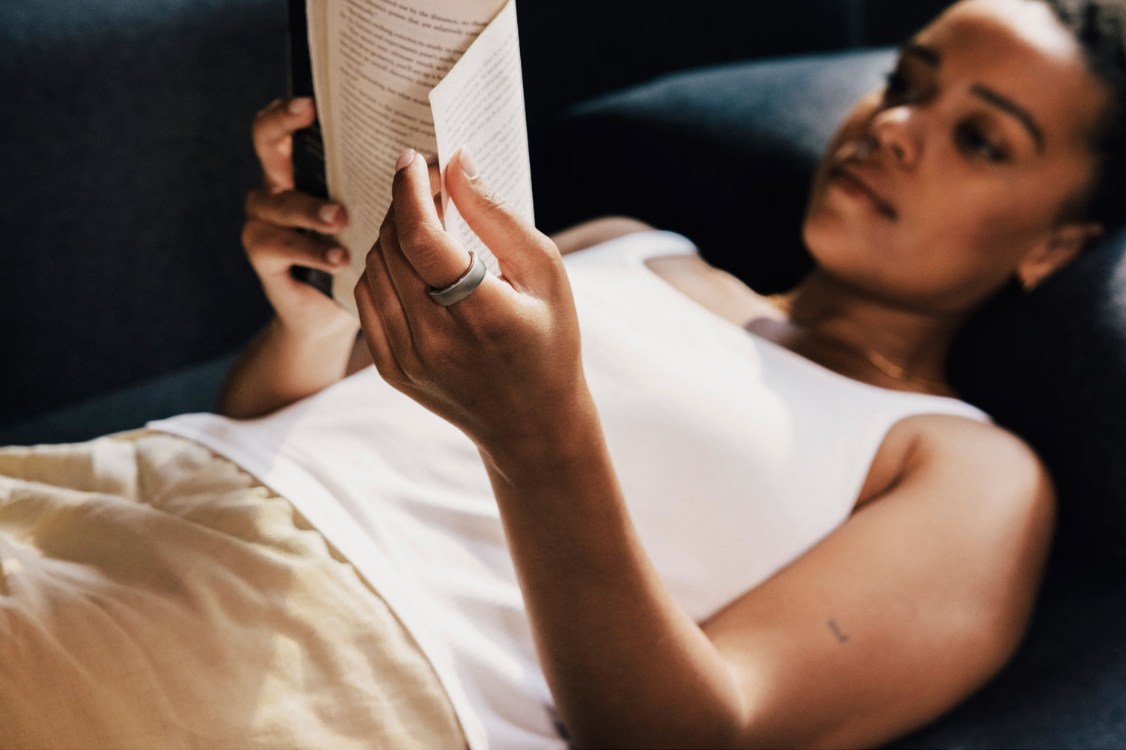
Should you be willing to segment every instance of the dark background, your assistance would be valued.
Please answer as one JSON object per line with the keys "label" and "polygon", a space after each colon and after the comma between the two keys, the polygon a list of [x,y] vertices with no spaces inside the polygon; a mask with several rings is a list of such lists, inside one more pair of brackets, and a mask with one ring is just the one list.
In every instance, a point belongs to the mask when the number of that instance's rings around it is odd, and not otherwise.
{"label": "dark background", "polygon": [[[268,319],[269,311],[239,244],[243,197],[259,178],[249,142],[249,123],[256,110],[285,91],[286,0],[5,0],[0,3],[0,177],[0,426],[216,358],[241,346]],[[550,125],[569,104],[680,69],[746,59],[898,43],[947,4],[946,0],[709,0],[702,2],[602,0],[538,2],[520,1],[518,7],[535,194],[553,179],[544,169],[555,146]],[[591,153],[591,168],[613,173],[612,155]],[[553,207],[537,205],[537,213],[550,223]]]}

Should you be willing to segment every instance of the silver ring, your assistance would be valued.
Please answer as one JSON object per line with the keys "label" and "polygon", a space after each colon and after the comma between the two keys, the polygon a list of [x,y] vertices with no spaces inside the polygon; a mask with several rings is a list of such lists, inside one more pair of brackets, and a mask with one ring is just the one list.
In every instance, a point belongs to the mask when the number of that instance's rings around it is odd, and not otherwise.
{"label": "silver ring", "polygon": [[451,284],[441,289],[437,289],[427,286],[427,292],[436,303],[442,306],[450,306],[462,300],[474,291],[485,277],[487,270],[483,260],[472,251],[469,251],[470,257],[470,266],[464,274]]}

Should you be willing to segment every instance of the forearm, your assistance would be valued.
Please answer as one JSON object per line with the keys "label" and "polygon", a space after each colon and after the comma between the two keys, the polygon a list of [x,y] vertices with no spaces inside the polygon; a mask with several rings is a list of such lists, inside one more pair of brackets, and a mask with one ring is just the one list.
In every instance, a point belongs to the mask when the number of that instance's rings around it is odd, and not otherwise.
{"label": "forearm", "polygon": [[643,550],[627,512],[593,404],[586,399],[543,445],[534,447],[482,449],[532,625],[539,657],[562,719],[577,746],[630,746],[721,747],[731,743],[743,721],[741,695],[732,671],[701,630],[673,600]]}
{"label": "forearm", "polygon": [[219,400],[219,413],[239,420],[262,416],[319,391],[337,381],[344,375],[350,353],[355,342],[358,325],[342,325],[314,337],[292,333],[276,317],[250,343],[227,377]]}

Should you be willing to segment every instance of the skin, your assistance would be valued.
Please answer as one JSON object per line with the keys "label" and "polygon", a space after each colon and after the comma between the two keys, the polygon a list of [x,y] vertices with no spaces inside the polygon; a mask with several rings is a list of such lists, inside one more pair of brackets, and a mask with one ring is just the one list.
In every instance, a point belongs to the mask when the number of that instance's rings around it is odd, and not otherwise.
{"label": "skin", "polygon": [[[703,623],[692,622],[663,587],[633,529],[582,369],[578,329],[561,251],[635,228],[618,220],[549,239],[524,222],[494,195],[462,153],[452,159],[444,180],[463,217],[499,259],[504,278],[488,277],[469,297],[448,308],[431,303],[424,287],[447,285],[466,269],[469,256],[443,231],[434,202],[434,179],[420,155],[407,153],[393,178],[394,201],[355,292],[366,348],[384,380],[460,428],[476,444],[489,475],[529,615],[538,655],[562,721],[576,746],[835,747],[879,745],[940,715],[982,685],[1008,661],[1027,626],[1054,528],[1054,491],[1044,465],[1022,441],[997,427],[955,416],[920,415],[903,420],[889,432],[850,519],[798,560]],[[890,388],[908,388],[869,365],[855,347],[870,347],[924,377],[940,380],[949,342],[970,312],[1010,278],[1033,284],[1069,262],[1100,227],[1058,220],[1061,205],[1089,185],[1094,165],[1085,142],[1105,100],[1076,48],[1043,5],[1022,0],[963,0],[915,37],[942,55],[938,69],[913,59],[900,62],[915,96],[887,99],[881,87],[859,101],[827,151],[812,189],[802,232],[818,266],[792,293],[793,314],[767,313],[760,297],[697,265],[666,266],[662,274],[684,289],[727,288],[729,300],[716,310],[849,377]],[[314,379],[280,353],[300,350],[295,326],[276,322],[232,377],[231,393],[249,393],[248,377],[268,373],[254,410],[335,381],[346,368],[354,329],[334,332],[337,357]],[[897,211],[895,221],[827,179],[830,166],[867,141],[876,186]],[[1030,113],[1043,135],[1042,155],[1022,126],[972,93],[975,83],[1000,92]],[[985,157],[993,148],[960,138],[969,122],[1012,155],[1003,165]],[[259,151],[267,174],[284,169],[284,146]],[[297,122],[275,112],[262,118],[291,133]],[[278,212],[274,227],[294,227],[295,215]],[[293,187],[282,179],[268,196],[275,201]],[[252,261],[266,247],[247,242]]]}
{"label": "skin", "polygon": [[228,376],[219,399],[219,413],[242,419],[261,416],[318,391],[339,380],[345,370],[359,324],[339,307],[310,286],[292,279],[289,268],[297,264],[330,272],[347,266],[348,250],[320,235],[333,235],[347,226],[347,211],[339,205],[296,191],[291,160],[292,133],[313,123],[316,111],[310,98],[289,101],[277,100],[258,113],[252,127],[252,142],[264,172],[261,186],[248,194],[242,241],[275,314],[268,326],[254,338]]}

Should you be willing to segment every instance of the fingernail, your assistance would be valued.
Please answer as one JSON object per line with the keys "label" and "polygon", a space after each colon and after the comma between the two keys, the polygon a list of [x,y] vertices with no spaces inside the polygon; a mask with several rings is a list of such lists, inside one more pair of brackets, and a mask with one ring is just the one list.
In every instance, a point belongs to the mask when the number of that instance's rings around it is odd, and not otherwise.
{"label": "fingernail", "polygon": [[430,166],[437,165],[439,162],[439,158],[438,154],[434,154],[429,157],[426,160],[427,165]]}
{"label": "fingernail", "polygon": [[338,247],[333,247],[326,251],[325,256],[326,261],[334,265],[343,263],[346,259],[347,255],[345,249]]}
{"label": "fingernail", "polygon": [[463,146],[460,151],[459,163],[464,174],[471,180],[475,179],[478,175],[478,168],[469,148],[467,146]]}
{"label": "fingernail", "polygon": [[287,108],[290,114],[297,115],[306,112],[311,100],[309,97],[297,97],[290,101]]}
{"label": "fingernail", "polygon": [[414,149],[407,148],[399,157],[395,165],[395,171],[396,173],[411,163],[416,153]]}
{"label": "fingernail", "polygon": [[319,209],[318,215],[321,221],[326,224],[331,224],[335,222],[339,215],[340,211],[340,206],[330,204],[326,204]]}

